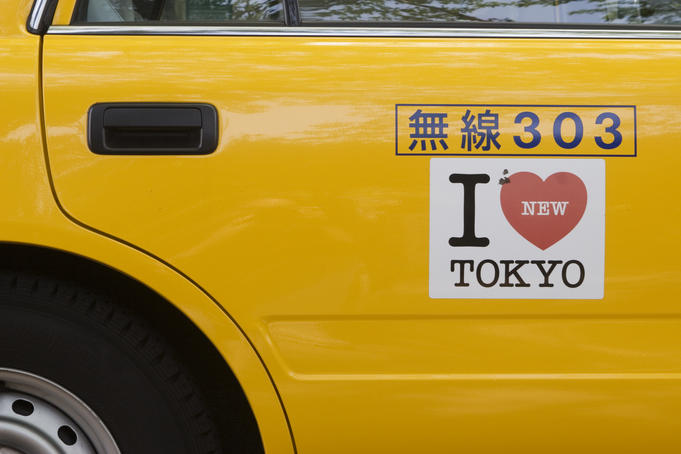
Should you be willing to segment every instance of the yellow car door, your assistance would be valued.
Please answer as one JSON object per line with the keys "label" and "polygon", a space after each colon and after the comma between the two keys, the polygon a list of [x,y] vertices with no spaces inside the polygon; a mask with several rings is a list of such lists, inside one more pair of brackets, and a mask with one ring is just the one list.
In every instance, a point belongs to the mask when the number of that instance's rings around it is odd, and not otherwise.
{"label": "yellow car door", "polygon": [[213,297],[243,330],[273,377],[299,453],[516,452],[677,452],[681,447],[681,324],[681,252],[679,186],[681,131],[681,33],[670,25],[681,21],[681,8],[674,2],[600,1],[529,2],[361,2],[322,0],[232,2],[62,0],[44,41],[42,66],[46,143],[56,198],[73,220],[141,250],[173,267]]}

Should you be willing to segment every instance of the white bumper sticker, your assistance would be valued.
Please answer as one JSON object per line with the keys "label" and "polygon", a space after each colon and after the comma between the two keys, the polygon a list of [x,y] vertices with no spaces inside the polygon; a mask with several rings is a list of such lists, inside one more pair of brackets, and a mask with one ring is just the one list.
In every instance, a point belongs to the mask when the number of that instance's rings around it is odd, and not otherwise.
{"label": "white bumper sticker", "polygon": [[605,181],[605,162],[601,159],[473,159],[432,158],[430,173],[430,251],[429,292],[431,298],[508,299],[601,299],[604,293]]}

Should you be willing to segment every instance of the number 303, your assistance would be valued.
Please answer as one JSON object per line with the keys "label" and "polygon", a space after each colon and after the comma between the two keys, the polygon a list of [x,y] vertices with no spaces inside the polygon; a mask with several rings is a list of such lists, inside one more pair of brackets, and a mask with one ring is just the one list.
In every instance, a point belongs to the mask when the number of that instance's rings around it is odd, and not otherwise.
{"label": "number 303", "polygon": [[[565,149],[572,149],[577,147],[583,140],[583,133],[584,127],[581,118],[576,114],[572,112],[562,112],[555,120],[553,126],[553,136],[557,145]],[[622,134],[618,129],[621,123],[619,116],[611,112],[604,112],[599,115],[595,121],[596,125],[601,125],[607,121],[611,124],[605,128],[606,137],[597,136],[593,139],[600,148],[608,150],[616,148],[622,144]],[[524,111],[517,115],[514,122],[516,124],[521,124],[526,119],[530,119],[530,124],[524,127],[524,131],[532,136],[529,141],[523,141],[521,137],[517,135],[513,137],[517,146],[524,149],[528,149],[533,148],[539,145],[542,139],[541,134],[537,129],[540,122],[539,118],[534,112]],[[574,123],[575,129],[575,134],[571,141],[565,140],[562,135],[562,126],[565,121],[570,121]]]}

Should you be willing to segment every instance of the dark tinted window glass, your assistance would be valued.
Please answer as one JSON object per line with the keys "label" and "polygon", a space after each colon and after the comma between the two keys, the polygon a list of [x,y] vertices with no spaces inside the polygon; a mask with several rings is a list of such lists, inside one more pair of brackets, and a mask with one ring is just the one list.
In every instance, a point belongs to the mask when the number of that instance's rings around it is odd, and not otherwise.
{"label": "dark tinted window glass", "polygon": [[283,7],[282,0],[81,0],[75,22],[80,23],[115,22],[283,22]]}
{"label": "dark tinted window glass", "polygon": [[299,0],[302,22],[421,22],[504,22],[592,24],[596,23],[613,24],[681,24],[681,0],[672,1],[660,0],[405,0]]}

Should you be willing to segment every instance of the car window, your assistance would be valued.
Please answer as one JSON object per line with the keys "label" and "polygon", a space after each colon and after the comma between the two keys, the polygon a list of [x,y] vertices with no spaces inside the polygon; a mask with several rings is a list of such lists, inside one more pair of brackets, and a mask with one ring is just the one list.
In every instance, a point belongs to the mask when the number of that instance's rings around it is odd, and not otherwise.
{"label": "car window", "polygon": [[227,22],[284,22],[282,0],[80,0],[73,23],[126,22],[212,22],[218,23]]}
{"label": "car window", "polygon": [[298,0],[302,22],[495,22],[600,24],[681,24],[681,1],[655,0]]}

